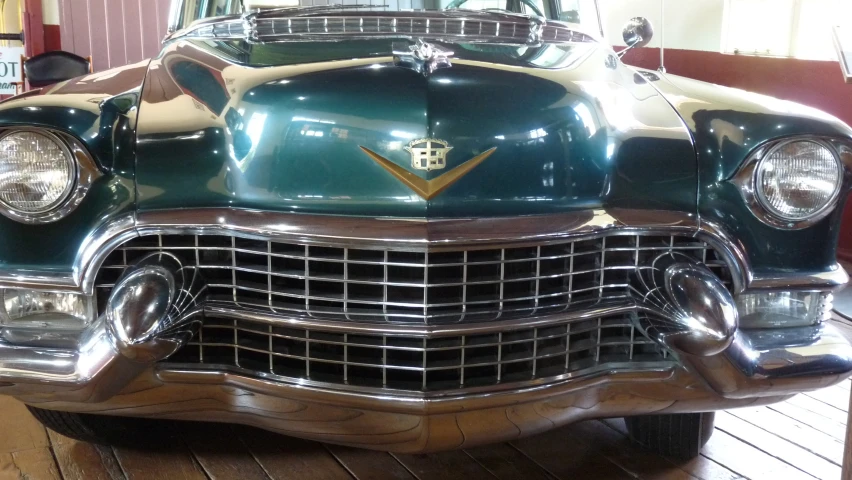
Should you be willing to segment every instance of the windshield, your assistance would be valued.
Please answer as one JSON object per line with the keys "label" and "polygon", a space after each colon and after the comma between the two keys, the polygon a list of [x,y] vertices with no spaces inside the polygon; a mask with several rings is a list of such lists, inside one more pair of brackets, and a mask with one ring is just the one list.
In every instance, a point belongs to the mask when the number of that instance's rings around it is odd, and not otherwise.
{"label": "windshield", "polygon": [[371,5],[363,10],[399,11],[433,11],[457,8],[475,10],[507,11],[583,25],[585,32],[600,33],[600,27],[597,0],[362,0],[255,0],[173,0],[170,24],[171,31],[183,28],[195,21],[207,18],[233,14],[239,14],[246,10],[265,8],[332,5],[338,3],[344,4],[361,3]]}

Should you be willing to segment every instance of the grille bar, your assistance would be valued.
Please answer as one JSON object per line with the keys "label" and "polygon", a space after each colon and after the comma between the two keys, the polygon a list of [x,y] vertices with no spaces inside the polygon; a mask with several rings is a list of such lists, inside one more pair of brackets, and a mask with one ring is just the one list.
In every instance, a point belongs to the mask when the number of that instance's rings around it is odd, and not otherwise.
{"label": "grille bar", "polygon": [[628,313],[606,317],[483,334],[449,336],[436,338],[338,332],[288,327],[244,320],[209,318],[192,341],[168,361],[168,365],[183,366],[189,364],[228,368],[297,380],[302,379],[334,384],[428,392],[467,388],[558,377],[570,373],[584,373],[634,362],[649,363],[672,362],[663,349],[642,335],[637,335]]}
{"label": "grille bar", "polygon": [[[469,261],[455,262],[427,263],[373,261],[353,259],[347,260],[340,258],[317,256],[279,254],[271,251],[265,251],[267,255],[274,258],[297,260],[313,260],[334,263],[345,263],[359,265],[364,265],[410,267],[442,267],[465,266],[490,266],[525,262],[533,258],[537,260],[554,260],[572,258],[574,254],[555,255],[545,256],[538,255],[534,257],[493,261]],[[605,252],[631,252],[654,251],[686,251],[695,250],[697,246],[693,245],[669,246],[606,248]],[[244,253],[248,254],[263,253],[259,250],[228,247],[206,247],[195,245],[197,246],[169,246],[168,250],[181,251],[220,251],[227,250],[233,253]],[[131,243],[120,247],[125,251],[129,252],[138,251],[151,251],[151,246],[137,245]],[[581,256],[599,252],[586,252],[575,254]],[[111,268],[108,264],[103,268]],[[719,260],[719,265],[723,265]],[[216,266],[211,264],[211,268]],[[273,242],[264,242],[270,244]]]}
{"label": "grille bar", "polygon": [[100,304],[105,301],[119,276],[130,265],[152,252],[167,252],[179,258],[185,266],[197,268],[205,279],[212,299],[277,313],[333,320],[388,323],[429,324],[480,322],[554,314],[594,303],[628,297],[631,275],[661,253],[673,251],[684,253],[705,264],[726,282],[731,283],[727,265],[707,244],[688,236],[614,235],[578,240],[554,242],[540,245],[433,252],[314,246],[221,235],[154,235],[137,238],[121,246],[106,259],[96,280],[96,290]]}
{"label": "grille bar", "polygon": [[[590,269],[543,276],[537,275],[529,277],[512,278],[512,279],[501,278],[490,280],[449,282],[450,283],[427,283],[419,282],[415,283],[393,282],[373,280],[360,280],[356,278],[348,278],[347,273],[340,277],[322,276],[314,276],[306,277],[302,275],[296,275],[257,269],[236,266],[200,265],[204,269],[221,269],[236,272],[253,273],[267,275],[271,277],[278,277],[302,280],[332,282],[344,284],[344,298],[346,293],[345,285],[350,284],[377,285],[383,285],[401,287],[448,287],[476,285],[487,285],[494,284],[498,285],[515,282],[526,282],[560,278],[580,274],[595,273],[600,269]],[[616,266],[609,270],[622,270],[633,271],[637,269],[632,266]],[[114,268],[122,270],[127,267],[123,265],[117,265],[106,268]],[[348,263],[342,263],[344,270],[348,270]],[[98,285],[106,288],[113,286],[109,284]],[[601,284],[598,289],[605,286]],[[501,266],[501,271],[506,267]]]}

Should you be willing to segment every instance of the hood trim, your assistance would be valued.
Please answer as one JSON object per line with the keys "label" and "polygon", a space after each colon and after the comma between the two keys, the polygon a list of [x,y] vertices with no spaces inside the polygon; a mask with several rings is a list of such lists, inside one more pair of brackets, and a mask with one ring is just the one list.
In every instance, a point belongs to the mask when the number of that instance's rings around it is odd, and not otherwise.
{"label": "hood trim", "polygon": [[431,200],[440,194],[482,163],[496,151],[496,146],[482,153],[451,170],[431,180],[425,180],[365,147],[358,147],[379,165],[425,200]]}

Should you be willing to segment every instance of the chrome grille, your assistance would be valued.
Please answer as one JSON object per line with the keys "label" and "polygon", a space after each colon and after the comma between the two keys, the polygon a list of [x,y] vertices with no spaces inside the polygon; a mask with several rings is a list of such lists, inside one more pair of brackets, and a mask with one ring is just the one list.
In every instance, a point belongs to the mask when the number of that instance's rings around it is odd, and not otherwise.
{"label": "chrome grille", "polygon": [[525,44],[583,42],[595,42],[592,37],[556,22],[535,21],[521,17],[502,19],[484,18],[472,12],[468,18],[453,18],[425,12],[407,12],[391,15],[376,12],[372,14],[353,15],[285,16],[258,17],[249,22],[241,20],[224,21],[197,27],[184,34],[199,37],[228,38],[244,38],[260,42],[313,39],[360,38],[373,38],[393,36],[410,37],[435,40],[458,40],[470,43]]}
{"label": "chrome grille", "polygon": [[232,369],[252,375],[279,377],[283,380],[309,380],[322,383],[426,392],[488,386],[541,379],[555,379],[568,374],[586,374],[628,366],[632,369],[668,366],[674,361],[661,348],[637,332],[628,315],[624,314],[530,328],[514,329],[482,334],[429,338],[377,334],[345,333],[298,328],[241,320],[206,318],[202,327],[191,343],[168,360],[168,366],[179,367],[206,365],[217,370]]}
{"label": "chrome grille", "polygon": [[343,321],[437,324],[489,321],[555,314],[606,300],[626,299],[630,274],[661,253],[669,251],[683,252],[704,263],[727,283],[730,277],[726,265],[707,244],[690,237],[668,236],[616,235],[539,245],[437,252],[419,251],[376,250],[315,246],[219,235],[154,235],[134,239],[115,250],[104,263],[95,282],[100,311],[114,284],[125,268],[144,256],[156,252],[168,252],[179,258],[184,265],[198,268],[208,284],[211,300],[225,301],[249,308],[266,310],[273,313]]}
{"label": "chrome grille", "polygon": [[101,312],[114,283],[125,268],[144,256],[154,252],[168,252],[181,259],[184,265],[198,268],[209,286],[210,299],[277,314],[327,320],[431,325],[520,319],[555,314],[610,300],[627,300],[631,273],[649,263],[652,258],[666,251],[682,252],[707,265],[724,281],[731,284],[727,266],[707,244],[688,236],[628,235],[611,234],[599,237],[503,248],[463,249],[448,251],[408,251],[317,246],[221,235],[152,235],[134,239],[112,252],[103,265],[96,280],[96,292]]}

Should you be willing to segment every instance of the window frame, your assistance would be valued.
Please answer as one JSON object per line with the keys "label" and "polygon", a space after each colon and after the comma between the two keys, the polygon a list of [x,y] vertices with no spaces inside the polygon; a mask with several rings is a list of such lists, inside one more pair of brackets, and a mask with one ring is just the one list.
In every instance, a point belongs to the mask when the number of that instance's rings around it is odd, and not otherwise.
{"label": "window frame", "polygon": [[798,24],[801,8],[801,0],[790,0],[792,10],[790,18],[790,23],[787,28],[790,34],[788,43],[784,51],[778,54],[748,50],[744,50],[733,43],[732,37],[734,36],[733,28],[734,24],[732,20],[734,7],[735,3],[741,2],[741,0],[725,0],[723,19],[722,23],[723,27],[723,43],[722,53],[738,55],[774,57],[785,58],[792,58],[797,36]]}
{"label": "window frame", "polygon": [[722,37],[722,53],[749,56],[760,56],[774,58],[792,58],[808,60],[832,60],[831,51],[827,49],[825,57],[815,58],[802,55],[801,40],[806,32],[802,32],[802,14],[810,0],[791,0],[791,11],[789,29],[789,39],[788,44],[784,50],[779,52],[764,52],[743,50],[732,44],[732,26],[734,22],[731,20],[733,8],[733,4],[743,0],[725,0],[723,19],[722,24],[723,28]]}
{"label": "window frame", "polygon": [[[197,18],[187,22],[186,13],[186,5],[189,0],[172,0],[169,10],[168,28],[167,31],[169,35],[188,26],[193,22],[201,18]],[[243,0],[237,0],[243,11]],[[206,5],[208,0],[203,0],[206,11]]]}

